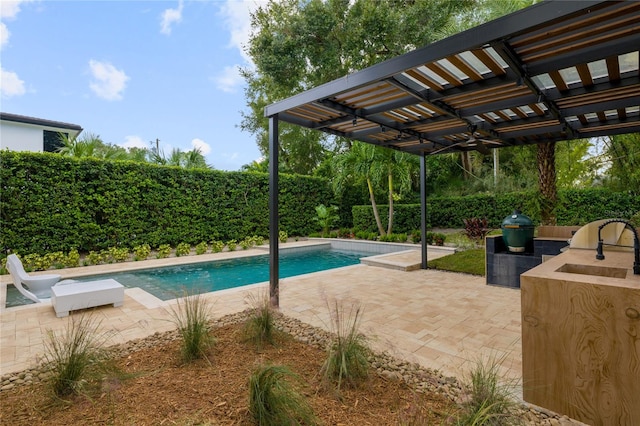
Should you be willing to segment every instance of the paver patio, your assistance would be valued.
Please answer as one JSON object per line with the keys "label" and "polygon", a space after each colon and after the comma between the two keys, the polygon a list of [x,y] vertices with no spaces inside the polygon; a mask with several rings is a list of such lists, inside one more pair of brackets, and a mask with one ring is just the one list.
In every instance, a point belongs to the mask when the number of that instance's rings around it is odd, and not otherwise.
{"label": "paver patio", "polygon": [[[483,277],[429,270],[402,271],[361,264],[307,275],[282,279],[280,286],[280,307],[284,314],[312,325],[329,329],[330,321],[327,303],[335,299],[344,300],[348,309],[350,301],[360,303],[364,309],[362,330],[373,339],[374,347],[425,367],[438,369],[445,374],[460,377],[482,357],[496,356],[503,359],[502,372],[510,378],[521,379],[520,304],[520,290],[487,286]],[[60,330],[66,326],[69,318],[57,318],[51,305],[47,303],[0,310],[0,375],[15,372],[34,366],[41,358],[47,329]],[[164,302],[139,289],[126,289],[124,306],[117,308],[107,306],[91,310],[102,320],[102,327],[110,331],[112,343],[119,343],[175,328],[171,318],[172,301]],[[236,289],[225,290],[205,295],[212,301],[215,315],[221,316],[246,309],[247,294],[266,290],[268,282]],[[121,264],[82,268],[86,274],[123,267]],[[0,306],[4,306],[5,290],[0,291]],[[145,266],[140,261],[136,267]]]}

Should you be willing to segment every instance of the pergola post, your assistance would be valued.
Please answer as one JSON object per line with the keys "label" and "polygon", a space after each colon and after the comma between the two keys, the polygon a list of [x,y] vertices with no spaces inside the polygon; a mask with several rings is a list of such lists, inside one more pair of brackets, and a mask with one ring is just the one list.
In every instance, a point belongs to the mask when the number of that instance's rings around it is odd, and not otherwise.
{"label": "pergola post", "polygon": [[423,269],[427,269],[427,240],[426,236],[427,232],[427,215],[426,192],[426,156],[424,152],[420,155],[420,192],[421,214],[421,246],[422,250],[421,267]]}
{"label": "pergola post", "polygon": [[279,308],[279,217],[278,198],[279,186],[278,175],[279,147],[278,114],[269,117],[269,250],[270,280],[269,291],[270,303],[272,307]]}

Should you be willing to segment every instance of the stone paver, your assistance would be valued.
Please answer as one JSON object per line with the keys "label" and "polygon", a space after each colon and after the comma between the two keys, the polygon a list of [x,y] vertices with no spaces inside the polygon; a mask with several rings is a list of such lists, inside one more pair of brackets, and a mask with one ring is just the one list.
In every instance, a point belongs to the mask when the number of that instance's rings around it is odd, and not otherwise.
{"label": "stone paver", "polygon": [[[371,338],[374,347],[423,366],[441,370],[444,374],[462,377],[480,358],[497,357],[502,359],[501,372],[515,380],[521,379],[520,291],[485,285],[484,278],[432,270],[417,270],[409,272],[364,265],[363,264],[281,280],[280,303],[282,313],[315,326],[331,329],[329,307],[339,300],[347,314],[353,303],[363,307],[361,330]],[[51,305],[47,303],[0,310],[0,374],[15,372],[35,365],[42,357],[47,329],[62,330],[78,313],[66,318],[57,318]],[[89,310],[102,320],[101,328],[108,331],[112,344],[172,329],[171,313],[176,301],[161,301],[139,289],[126,289],[123,307],[106,306]],[[205,295],[213,304],[213,310],[218,317],[246,309],[248,295],[266,291],[269,285],[264,283],[236,289],[225,290]]]}

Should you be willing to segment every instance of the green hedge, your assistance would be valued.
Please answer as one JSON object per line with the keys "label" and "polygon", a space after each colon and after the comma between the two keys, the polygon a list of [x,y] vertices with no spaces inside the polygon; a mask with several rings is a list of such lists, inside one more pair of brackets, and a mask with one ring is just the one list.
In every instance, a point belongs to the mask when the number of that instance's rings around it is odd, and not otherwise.
{"label": "green hedge", "polygon": [[[97,250],[116,246],[131,247],[146,243],[156,247],[161,244],[176,245],[181,242],[196,244],[202,241],[240,239],[250,235],[268,236],[268,174],[205,170],[190,170],[139,163],[67,158],[54,154],[13,152],[0,150],[0,213],[1,217],[0,240],[4,251],[41,254],[75,248],[81,251]],[[318,227],[313,220],[316,204],[331,204],[332,193],[326,180],[303,176],[280,175],[280,225],[291,235],[307,235]]]}
{"label": "green hedge", "polygon": [[[498,228],[505,217],[517,208],[530,217],[536,223],[541,222],[536,200],[537,193],[531,192],[491,195],[478,195],[462,197],[436,197],[427,199],[427,222],[430,227],[445,228],[463,228],[463,219],[474,217],[487,218],[491,227]],[[582,225],[599,219],[618,217],[629,219],[640,210],[640,196],[629,192],[612,192],[602,189],[559,190],[559,201],[556,213],[558,225]],[[420,227],[420,205],[416,204],[394,205],[394,222],[393,233],[409,232]],[[352,210],[354,227],[359,230],[377,232],[371,205],[354,206]],[[388,205],[378,205],[383,225],[386,229],[388,214]]]}

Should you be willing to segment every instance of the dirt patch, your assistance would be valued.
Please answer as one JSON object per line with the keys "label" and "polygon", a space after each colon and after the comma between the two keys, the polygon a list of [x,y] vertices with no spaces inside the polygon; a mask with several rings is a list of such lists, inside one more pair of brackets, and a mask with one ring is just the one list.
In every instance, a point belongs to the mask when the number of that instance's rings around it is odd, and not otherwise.
{"label": "dirt patch", "polygon": [[50,425],[93,424],[136,425],[193,425],[197,424],[220,425],[249,425],[254,424],[248,409],[248,379],[254,367],[259,364],[285,365],[301,378],[301,389],[323,425],[337,425],[443,424],[456,411],[456,406],[451,400],[437,393],[415,391],[403,381],[383,377],[373,370],[369,379],[357,388],[341,390],[339,394],[325,385],[319,372],[325,357],[325,350],[299,341],[284,333],[274,346],[268,346],[260,350],[242,341],[240,330],[241,324],[232,324],[213,329],[217,344],[208,352],[208,359],[184,365],[180,360],[179,340],[170,341],[144,348],[118,358],[116,363],[122,375],[104,375],[98,380],[87,384],[85,393],[63,401],[54,398],[44,382],[21,386],[0,393],[0,423],[15,425],[45,424]]}

